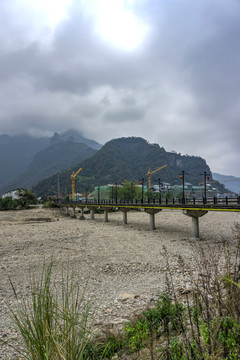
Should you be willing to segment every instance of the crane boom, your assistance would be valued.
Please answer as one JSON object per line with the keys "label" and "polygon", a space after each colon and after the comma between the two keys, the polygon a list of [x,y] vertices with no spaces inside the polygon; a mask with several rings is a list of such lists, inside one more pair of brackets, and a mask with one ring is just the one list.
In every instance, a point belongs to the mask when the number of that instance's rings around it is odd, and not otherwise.
{"label": "crane boom", "polygon": [[156,172],[166,167],[167,167],[167,165],[163,165],[163,166],[159,168],[154,170],[155,171],[151,171],[149,167],[149,169],[148,173],[146,175],[148,178],[148,189],[152,188],[151,187],[151,175]]}
{"label": "crane boom", "polygon": [[71,177],[70,178],[72,182],[72,201],[76,200],[75,199],[75,178],[82,169],[83,168],[79,168],[75,174],[73,170]]}
{"label": "crane boom", "polygon": [[237,181],[240,181],[240,179],[232,179],[228,180],[223,180],[223,182]]}
{"label": "crane boom", "polygon": [[[217,183],[217,181],[206,181],[206,184]],[[199,182],[198,185],[200,185],[204,184],[204,182]]]}

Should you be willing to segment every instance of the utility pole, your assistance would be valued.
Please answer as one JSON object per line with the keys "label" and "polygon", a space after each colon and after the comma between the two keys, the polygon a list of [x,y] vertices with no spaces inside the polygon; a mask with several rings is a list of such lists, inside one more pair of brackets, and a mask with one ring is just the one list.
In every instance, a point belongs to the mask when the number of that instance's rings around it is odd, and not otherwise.
{"label": "utility pole", "polygon": [[115,199],[117,205],[117,182],[115,185],[116,186]]}
{"label": "utility pole", "polygon": [[182,171],[182,174],[180,175],[180,179],[182,179],[182,184],[183,182],[182,187],[182,194],[183,192],[182,200],[182,204],[185,204],[185,173],[186,175],[185,171]]}
{"label": "utility pole", "polygon": [[142,204],[144,200],[144,178],[142,178]]}
{"label": "utility pole", "polygon": [[57,191],[58,203],[60,203],[60,184],[59,175],[58,173],[57,180]]}
{"label": "utility pole", "polygon": [[98,186],[98,205],[100,202],[100,186]]}
{"label": "utility pole", "polygon": [[158,179],[159,189],[159,204],[161,204],[161,185],[160,178]]}
{"label": "utility pole", "polygon": [[208,172],[204,171],[204,173],[200,175],[204,175],[204,194],[203,203],[206,203],[207,199],[207,190],[206,186],[207,180],[211,179],[210,178],[210,175],[206,173]]}

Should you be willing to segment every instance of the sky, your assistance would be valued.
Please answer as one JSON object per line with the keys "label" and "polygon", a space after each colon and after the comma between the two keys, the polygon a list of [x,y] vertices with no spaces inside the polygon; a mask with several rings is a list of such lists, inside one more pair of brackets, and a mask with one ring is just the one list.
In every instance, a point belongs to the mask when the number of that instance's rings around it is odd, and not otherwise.
{"label": "sky", "polygon": [[206,160],[212,171],[228,175],[240,176],[240,140],[240,4],[239,0],[74,0],[0,0],[0,132],[12,135],[24,133],[39,137],[71,129],[82,131],[85,136],[103,144],[111,139],[125,136],[140,136],[152,143],[157,143],[168,151],[174,150],[178,153],[201,156]]}

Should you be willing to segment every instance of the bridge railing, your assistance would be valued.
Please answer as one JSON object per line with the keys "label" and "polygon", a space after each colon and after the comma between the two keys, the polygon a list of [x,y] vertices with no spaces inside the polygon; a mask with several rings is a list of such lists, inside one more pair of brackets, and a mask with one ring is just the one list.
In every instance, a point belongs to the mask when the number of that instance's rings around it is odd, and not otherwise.
{"label": "bridge railing", "polygon": [[56,203],[60,203],[72,205],[79,205],[83,204],[85,205],[89,204],[105,205],[119,206],[124,205],[124,206],[129,205],[176,205],[206,205],[240,205],[240,196],[236,198],[227,197],[221,198],[216,197],[198,198],[190,197],[181,198],[177,198],[151,199],[152,198],[144,199],[125,199],[127,200],[121,199],[110,199],[106,200],[102,199],[96,200],[85,199],[74,201],[68,200],[56,201]]}

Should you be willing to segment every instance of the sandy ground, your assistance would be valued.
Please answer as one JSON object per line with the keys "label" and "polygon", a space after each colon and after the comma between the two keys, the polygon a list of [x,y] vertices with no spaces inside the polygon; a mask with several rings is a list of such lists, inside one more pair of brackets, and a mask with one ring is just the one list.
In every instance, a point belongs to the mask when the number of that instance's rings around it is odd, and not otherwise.
{"label": "sandy ground", "polygon": [[[111,326],[124,323],[133,314],[144,308],[150,301],[154,301],[165,288],[166,256],[167,251],[169,261],[180,287],[182,279],[178,264],[180,255],[188,265],[193,266],[196,255],[196,248],[194,243],[191,239],[191,219],[179,211],[164,210],[156,215],[156,231],[149,231],[149,215],[140,211],[132,211],[128,213],[128,225],[122,225],[122,212],[109,213],[109,222],[104,222],[104,214],[95,214],[95,219],[90,221],[90,215],[85,215],[86,220],[72,219],[57,209],[49,209],[35,208],[31,210],[0,212],[0,336],[7,337],[12,334],[9,317],[6,313],[6,302],[12,305],[16,303],[9,277],[17,292],[18,297],[28,297],[30,292],[30,274],[40,274],[44,262],[48,263],[53,260],[56,281],[60,281],[62,270],[68,268],[75,273],[77,281],[84,293],[91,301],[97,324]],[[201,244],[210,243],[217,247],[225,239],[231,242],[235,233],[235,225],[240,223],[240,213],[210,212],[200,219],[200,226]],[[5,359],[7,352],[6,348],[0,345],[0,359]]]}

